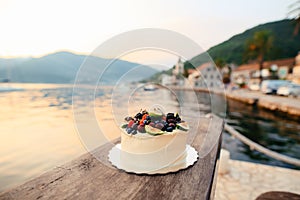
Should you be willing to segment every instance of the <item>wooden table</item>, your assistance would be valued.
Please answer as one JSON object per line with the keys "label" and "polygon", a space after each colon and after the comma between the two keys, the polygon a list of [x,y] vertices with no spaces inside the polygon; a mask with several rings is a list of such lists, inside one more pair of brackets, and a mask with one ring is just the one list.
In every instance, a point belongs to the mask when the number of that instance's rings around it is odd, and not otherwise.
{"label": "wooden table", "polygon": [[[213,118],[204,118],[200,120],[201,124],[199,128],[199,132],[191,144],[196,150],[200,151],[200,148],[206,148],[210,149],[208,155],[200,159],[193,167],[174,173],[163,175],[153,175],[155,176],[130,174],[112,167],[107,167],[110,163],[106,159],[106,163],[99,162],[95,157],[88,153],[62,166],[56,168],[26,183],[15,188],[0,194],[0,199],[49,199],[53,200],[58,199],[151,199],[213,199],[216,176],[217,160],[219,153],[221,141],[221,137],[215,138],[206,138],[206,140],[216,140],[213,146],[209,145],[202,146],[200,145],[204,138],[205,131],[209,131],[210,136],[217,135],[221,135],[223,128],[223,120],[214,116]],[[111,148],[111,145],[104,145],[95,150],[95,153],[100,156],[107,157],[108,152]]]}

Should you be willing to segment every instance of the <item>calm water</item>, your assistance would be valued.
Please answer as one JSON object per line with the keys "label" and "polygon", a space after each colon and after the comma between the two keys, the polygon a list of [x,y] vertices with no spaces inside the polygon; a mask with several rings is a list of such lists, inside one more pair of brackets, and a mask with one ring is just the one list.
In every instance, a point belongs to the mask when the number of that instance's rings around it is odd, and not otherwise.
{"label": "calm water", "polygon": [[[182,113],[185,119],[203,116],[211,111],[211,99],[209,94],[180,91],[173,93],[163,89],[152,92],[145,92],[141,90],[135,90],[128,99],[126,95],[133,90],[126,86],[117,88],[117,92],[111,94],[112,88],[98,88],[93,97],[86,95],[84,91],[90,91],[90,88],[75,93],[74,98],[76,102],[74,114],[79,113],[81,117],[75,117],[77,125],[75,127],[72,105],[72,96],[73,90],[71,85],[23,84],[13,86],[24,88],[24,91],[6,92],[0,92],[0,100],[1,106],[0,121],[0,191],[20,184],[46,171],[73,159],[86,152],[86,148],[92,149],[103,143],[102,138],[95,139],[93,126],[89,110],[93,107],[93,113],[98,124],[108,140],[118,137],[118,122],[128,113],[134,113],[142,107],[147,107],[159,102],[156,106],[163,106],[167,111],[174,110]],[[293,157],[300,158],[300,125],[297,121],[277,116],[270,112],[265,111],[233,101],[228,101],[226,121],[249,138],[273,150]],[[223,140],[223,146],[231,151],[231,158],[293,168],[292,166],[273,160],[257,152],[253,152],[247,147],[238,141],[233,139],[225,133]],[[217,103],[220,97],[213,96]],[[84,137],[81,130],[85,130]],[[220,114],[224,116],[225,112]]]}
{"label": "calm water", "polygon": [[[290,118],[279,113],[273,112],[244,104],[236,101],[228,100],[227,107],[228,108],[226,120],[228,124],[232,126],[241,133],[252,140],[274,151],[292,157],[300,159],[300,124],[298,119]],[[242,160],[278,166],[290,168],[299,169],[294,166],[285,163],[271,158],[259,152],[250,150],[250,148],[236,139],[234,139],[225,132],[223,139],[223,148],[228,149],[231,153],[231,158]]]}

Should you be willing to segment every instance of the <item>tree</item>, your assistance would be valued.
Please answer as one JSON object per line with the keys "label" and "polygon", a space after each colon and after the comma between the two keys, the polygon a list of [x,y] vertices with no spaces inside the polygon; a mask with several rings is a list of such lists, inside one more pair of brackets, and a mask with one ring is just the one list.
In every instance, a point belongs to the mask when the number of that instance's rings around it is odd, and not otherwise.
{"label": "tree", "polygon": [[298,0],[296,1],[288,7],[289,9],[288,16],[294,19],[295,25],[294,32],[294,36],[298,35],[300,27],[300,0]]}
{"label": "tree", "polygon": [[222,58],[216,58],[215,61],[215,65],[219,68],[223,68],[226,63],[225,62]]}
{"label": "tree", "polygon": [[188,69],[184,68],[184,72],[183,75],[185,78],[189,78],[187,77],[189,76]]}
{"label": "tree", "polygon": [[262,74],[263,64],[265,60],[266,55],[269,53],[273,45],[273,35],[270,31],[266,30],[261,30],[263,31],[258,31],[254,33],[253,37],[248,40],[246,46],[246,52],[247,60],[251,60],[251,59],[255,58],[259,64],[260,76],[259,75],[260,81],[261,83],[262,79]]}

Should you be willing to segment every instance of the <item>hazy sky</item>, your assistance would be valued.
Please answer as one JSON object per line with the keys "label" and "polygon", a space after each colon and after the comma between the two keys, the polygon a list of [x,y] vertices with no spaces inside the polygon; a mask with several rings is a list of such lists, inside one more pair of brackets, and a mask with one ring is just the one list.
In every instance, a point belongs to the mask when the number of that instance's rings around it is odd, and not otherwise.
{"label": "hazy sky", "polygon": [[123,32],[141,28],[160,28],[172,30],[182,34],[188,37],[196,42],[206,50],[206,49],[228,39],[234,35],[259,24],[284,19],[288,10],[288,6],[296,0],[182,0],[108,0],[104,1],[98,0],[73,1],[55,0],[0,0],[0,56],[10,57],[21,56],[39,56],[49,53],[62,50],[66,50],[78,53],[88,54],[104,41]]}

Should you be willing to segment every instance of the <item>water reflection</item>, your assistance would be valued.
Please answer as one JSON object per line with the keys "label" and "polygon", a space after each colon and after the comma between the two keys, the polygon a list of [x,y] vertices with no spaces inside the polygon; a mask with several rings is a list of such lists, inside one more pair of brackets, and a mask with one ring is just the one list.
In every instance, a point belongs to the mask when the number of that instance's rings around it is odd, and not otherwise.
{"label": "water reflection", "polygon": [[71,106],[70,102],[72,91],[72,86],[67,87],[47,85],[24,84],[25,90],[16,92],[0,93],[1,112],[0,113],[0,139],[1,143],[0,148],[0,191],[18,184],[52,168],[76,157],[84,152],[79,140],[74,131],[73,121],[70,108]]}

